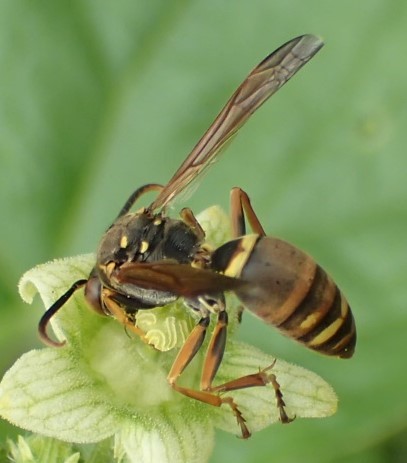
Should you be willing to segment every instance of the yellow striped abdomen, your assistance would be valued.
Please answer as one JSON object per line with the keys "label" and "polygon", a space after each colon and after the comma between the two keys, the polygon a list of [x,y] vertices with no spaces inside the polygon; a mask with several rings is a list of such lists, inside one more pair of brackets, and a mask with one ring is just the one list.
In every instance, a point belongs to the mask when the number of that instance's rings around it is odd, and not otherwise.
{"label": "yellow striped abdomen", "polygon": [[307,254],[290,244],[277,238],[254,235],[247,235],[230,242],[215,251],[213,258],[213,267],[229,276],[240,278],[249,283],[245,286],[236,290],[236,294],[246,307],[264,321],[277,327],[286,335],[304,344],[309,348],[325,354],[345,358],[352,357],[356,341],[356,332],[354,320],[348,303],[338,287],[322,268]]}

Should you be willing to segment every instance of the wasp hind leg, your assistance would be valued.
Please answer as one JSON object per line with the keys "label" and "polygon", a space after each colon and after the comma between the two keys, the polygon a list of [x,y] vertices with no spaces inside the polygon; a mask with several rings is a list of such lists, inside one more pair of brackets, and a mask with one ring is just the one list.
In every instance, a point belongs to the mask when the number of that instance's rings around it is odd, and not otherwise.
{"label": "wasp hind leg", "polygon": [[231,190],[230,197],[231,218],[232,224],[232,233],[234,238],[242,236],[246,234],[246,230],[245,215],[254,233],[265,237],[266,234],[252,206],[249,198],[246,192],[239,188],[236,187]]}
{"label": "wasp hind leg", "polygon": [[211,391],[210,385],[205,383],[210,383],[215,375],[223,356],[224,349],[226,338],[227,316],[225,310],[218,313],[218,321],[211,338],[207,353],[205,357],[200,390],[185,387],[178,385],[176,381],[199,350],[203,343],[210,320],[209,315],[203,316],[190,334],[178,354],[168,375],[167,379],[172,388],[178,392],[186,396],[213,406],[219,407],[223,404],[227,404],[231,409],[236,418],[241,430],[243,438],[247,438],[251,435],[245,423],[245,420],[232,397],[222,397],[218,394]]}
{"label": "wasp hind leg", "polygon": [[200,385],[200,390],[179,386],[176,381],[202,346],[209,323],[209,315],[203,317],[192,331],[176,357],[167,379],[173,389],[186,396],[217,407],[227,404],[231,409],[241,430],[242,438],[249,438],[251,434],[247,426],[246,421],[234,399],[230,396],[225,396],[222,394],[232,391],[252,387],[264,386],[271,384],[275,390],[277,405],[280,415],[280,419],[284,424],[292,421],[285,412],[285,405],[280,388],[274,374],[269,374],[269,370],[273,367],[274,363],[268,367],[254,374],[244,376],[217,386],[211,386],[223,357],[226,341],[228,318],[226,310],[220,310],[218,314],[218,319],[215,327],[205,356]]}
{"label": "wasp hind leg", "polygon": [[217,386],[210,387],[211,391],[220,393],[243,389],[250,387],[267,386],[265,385],[271,384],[275,392],[276,401],[276,405],[279,412],[280,421],[285,424],[292,422],[295,418],[295,416],[291,418],[287,414],[285,408],[286,405],[284,401],[280,385],[277,381],[275,374],[270,374],[269,371],[275,366],[276,359],[272,364],[265,368],[258,371],[258,373],[247,375]]}

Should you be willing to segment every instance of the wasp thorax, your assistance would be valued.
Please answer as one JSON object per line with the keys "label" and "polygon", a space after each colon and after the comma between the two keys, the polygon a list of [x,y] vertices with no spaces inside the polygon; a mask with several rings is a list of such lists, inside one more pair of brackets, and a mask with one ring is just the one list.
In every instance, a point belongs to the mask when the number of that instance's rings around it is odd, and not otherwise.
{"label": "wasp thorax", "polygon": [[157,216],[144,212],[127,214],[118,220],[107,230],[100,243],[97,259],[100,264],[106,264],[113,261],[117,264],[121,264],[125,262],[146,261],[151,254],[157,247],[163,237],[165,221],[161,220],[157,220]]}
{"label": "wasp thorax", "polygon": [[148,211],[127,214],[117,220],[106,232],[100,244],[97,259],[99,264],[106,265],[110,262],[120,265],[125,262],[146,262],[167,259],[174,259],[181,263],[189,263],[198,251],[201,243],[195,232],[182,221],[152,214]]}

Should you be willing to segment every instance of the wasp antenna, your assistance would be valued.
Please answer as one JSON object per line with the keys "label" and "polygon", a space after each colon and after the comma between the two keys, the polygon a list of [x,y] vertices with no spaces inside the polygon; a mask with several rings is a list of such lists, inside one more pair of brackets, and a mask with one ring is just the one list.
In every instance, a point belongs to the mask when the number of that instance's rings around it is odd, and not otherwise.
{"label": "wasp antenna", "polygon": [[137,200],[143,195],[151,191],[157,191],[161,192],[164,187],[159,184],[150,183],[152,184],[147,184],[135,190],[130,196],[120,211],[117,217],[116,216],[116,221],[121,217],[129,212]]}
{"label": "wasp antenna", "polygon": [[48,324],[51,319],[55,314],[69,299],[76,290],[82,287],[86,284],[88,280],[83,279],[75,282],[68,291],[65,292],[42,316],[38,325],[38,332],[41,340],[46,344],[52,347],[62,347],[65,343],[65,341],[59,342],[52,339],[48,336],[47,332],[47,328]]}

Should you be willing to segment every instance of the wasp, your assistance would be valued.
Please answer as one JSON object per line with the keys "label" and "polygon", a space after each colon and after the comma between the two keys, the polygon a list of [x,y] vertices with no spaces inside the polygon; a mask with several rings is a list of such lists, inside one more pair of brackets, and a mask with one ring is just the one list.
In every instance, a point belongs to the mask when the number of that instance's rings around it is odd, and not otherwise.
{"label": "wasp", "polygon": [[[39,323],[39,333],[44,343],[59,347],[64,343],[55,341],[47,335],[47,323],[78,289],[84,287],[85,297],[90,307],[100,314],[113,317],[146,342],[145,333],[136,325],[135,316],[138,311],[163,306],[182,297],[187,308],[198,314],[198,321],[180,349],[167,377],[169,385],[181,394],[214,406],[228,405],[236,417],[243,438],[250,437],[250,432],[237,405],[228,392],[249,387],[273,385],[281,422],[287,423],[293,420],[286,413],[282,392],[270,365],[256,373],[238,378],[215,387],[213,382],[224,355],[228,323],[228,313],[225,301],[225,292],[233,292],[245,308],[310,349],[332,356],[348,358],[353,355],[356,339],[355,323],[348,302],[333,280],[310,256],[285,241],[266,235],[246,193],[240,187],[231,190],[231,218],[233,239],[214,250],[205,240],[205,233],[190,208],[183,208],[177,220],[166,215],[168,206],[191,186],[215,160],[230,139],[255,111],[321,49],[323,42],[313,35],[303,35],[289,41],[265,58],[243,81],[189,155],[165,186],[150,183],[134,191],[102,238],[97,252],[96,263],[88,278],[77,281],[45,312]],[[217,318],[204,359],[199,390],[180,386],[177,380],[202,346],[212,316]],[[152,204],[135,212],[130,212],[138,199],[146,192],[158,192]],[[253,232],[246,235],[246,220]]]}

